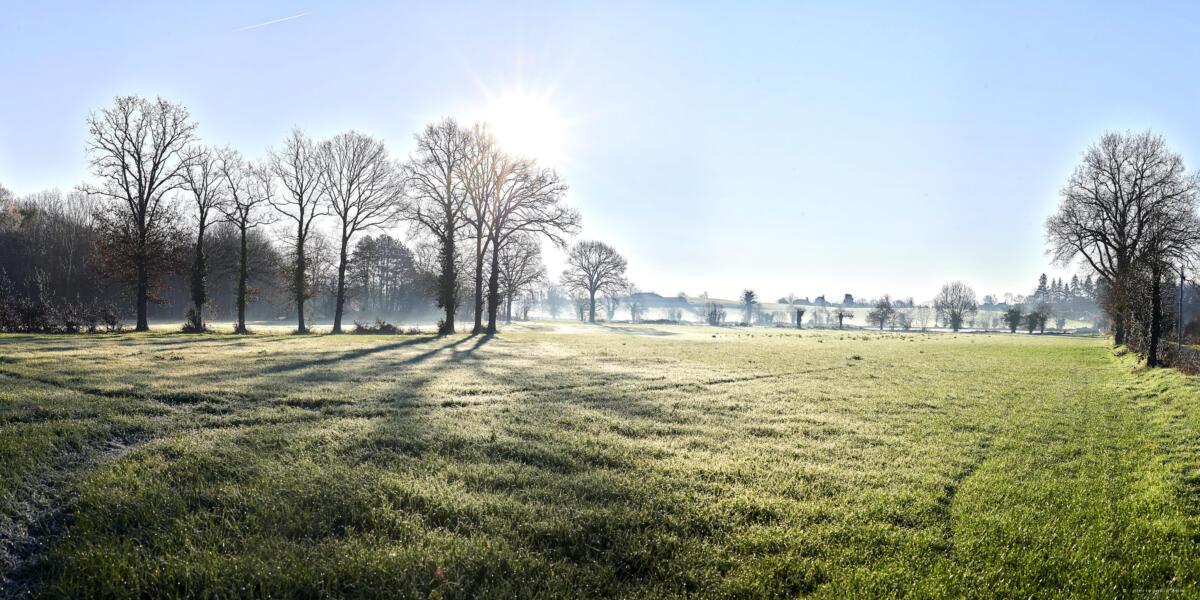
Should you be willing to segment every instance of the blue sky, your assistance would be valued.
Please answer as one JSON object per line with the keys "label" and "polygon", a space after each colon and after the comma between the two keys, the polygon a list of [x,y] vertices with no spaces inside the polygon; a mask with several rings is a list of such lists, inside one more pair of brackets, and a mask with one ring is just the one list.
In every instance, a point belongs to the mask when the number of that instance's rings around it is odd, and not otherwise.
{"label": "blue sky", "polygon": [[[1082,150],[1106,129],[1156,129],[1193,166],[1200,166],[1200,8],[1189,4],[1013,3],[424,3],[218,2],[192,7],[177,3],[12,3],[0,12],[0,183],[21,194],[53,187],[68,188],[86,178],[84,118],[119,94],[160,95],[189,107],[207,144],[230,144],[253,157],[282,140],[293,125],[321,138],[351,128],[382,137],[397,156],[408,153],[415,130],[442,115],[474,120],[499,98],[538,98],[534,114],[546,113],[557,140],[551,160],[571,186],[570,200],[584,215],[583,237],[607,240],[628,256],[631,277],[645,289],[729,297],[750,286],[766,297],[888,293],[928,300],[946,279],[966,279],[979,293],[1028,292],[1047,265],[1041,227]],[[246,27],[299,14],[304,16],[259,27]]]}

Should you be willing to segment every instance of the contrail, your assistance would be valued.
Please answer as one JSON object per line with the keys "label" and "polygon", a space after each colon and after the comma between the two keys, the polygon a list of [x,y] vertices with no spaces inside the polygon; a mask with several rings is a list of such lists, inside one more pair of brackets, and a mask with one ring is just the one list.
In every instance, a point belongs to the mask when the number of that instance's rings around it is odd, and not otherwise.
{"label": "contrail", "polygon": [[252,29],[262,27],[273,24],[298,18],[308,15],[310,12],[305,12],[299,14],[273,20],[258,24],[248,26],[233,30],[234,32],[238,32]]}

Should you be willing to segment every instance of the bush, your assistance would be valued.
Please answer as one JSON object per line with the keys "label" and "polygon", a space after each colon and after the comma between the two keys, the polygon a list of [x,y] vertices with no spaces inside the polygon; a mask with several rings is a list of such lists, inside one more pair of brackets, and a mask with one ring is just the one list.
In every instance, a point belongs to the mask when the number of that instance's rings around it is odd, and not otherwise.
{"label": "bush", "polygon": [[356,334],[383,334],[396,335],[401,333],[401,329],[395,325],[386,322],[377,317],[373,324],[366,324],[358,321],[354,321],[354,328],[351,333]]}
{"label": "bush", "polygon": [[20,296],[4,272],[0,270],[0,332],[25,333],[94,333],[99,331],[99,324],[104,323],[106,332],[118,332],[124,329],[119,312],[110,305],[103,305],[97,302],[86,304],[80,301],[69,301],[54,297],[45,283],[44,275],[39,271],[32,276],[29,283],[34,292],[32,296]]}
{"label": "bush", "polygon": [[105,305],[102,309],[100,316],[103,323],[104,323],[106,332],[111,333],[118,333],[124,330],[124,324],[118,311],[111,305]]}
{"label": "bush", "polygon": [[185,323],[181,331],[184,333],[204,333],[207,329],[203,321],[201,313],[194,308],[189,306],[186,311],[185,316]]}
{"label": "bush", "polygon": [[80,303],[74,302],[66,302],[52,307],[54,315],[53,320],[57,322],[61,328],[62,332],[73,334],[82,332],[84,328],[86,307]]}

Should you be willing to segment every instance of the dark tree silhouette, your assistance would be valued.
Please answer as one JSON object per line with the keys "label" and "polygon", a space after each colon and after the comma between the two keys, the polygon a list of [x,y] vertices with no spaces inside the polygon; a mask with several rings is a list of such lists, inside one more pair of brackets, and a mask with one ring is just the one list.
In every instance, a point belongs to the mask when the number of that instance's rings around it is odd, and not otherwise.
{"label": "dark tree silhouette", "polygon": [[853,320],[854,316],[854,312],[846,308],[836,308],[831,315],[838,320],[838,329],[843,329],[843,320],[848,319]]}
{"label": "dark tree silhouette", "polygon": [[1019,306],[1012,306],[1003,314],[1003,320],[1010,329],[1010,333],[1014,333],[1020,325],[1022,320],[1023,314],[1022,308]]}
{"label": "dark tree silhouette", "polygon": [[495,156],[486,162],[492,172],[488,177],[492,183],[489,207],[486,212],[488,219],[488,244],[491,254],[491,267],[488,285],[488,322],[486,333],[496,333],[496,320],[500,299],[499,281],[501,252],[514,236],[543,236],[560,247],[565,245],[565,236],[575,232],[579,225],[579,214],[573,209],[564,205],[562,200],[567,188],[553,169],[540,168],[532,160],[509,157],[492,144],[486,150]]}
{"label": "dark tree silhouette", "polygon": [[192,157],[192,162],[183,172],[185,187],[191,194],[196,212],[197,224],[197,232],[194,257],[189,279],[191,298],[191,306],[188,312],[185,330],[195,332],[205,331],[203,308],[209,299],[207,280],[209,268],[205,248],[205,238],[207,227],[211,224],[210,216],[222,201],[222,189],[218,156],[214,150],[207,148],[197,147],[189,150],[188,154]]}
{"label": "dark tree silhouette", "polygon": [[586,293],[586,304],[589,322],[595,322],[595,306],[597,293],[619,293],[624,285],[624,275],[627,265],[626,261],[613,247],[598,241],[580,241],[573,246],[567,255],[567,267],[561,278],[562,284],[568,288],[575,291],[581,296]]}
{"label": "dark tree silhouette", "polygon": [[937,312],[950,326],[955,333],[960,330],[966,318],[974,314],[977,310],[977,302],[974,290],[961,281],[955,281],[943,285],[934,301],[934,307]]}
{"label": "dark tree silhouette", "polygon": [[316,157],[320,168],[320,186],[322,194],[339,223],[339,247],[333,333],[341,333],[346,294],[346,276],[351,240],[356,233],[385,225],[393,221],[404,207],[403,182],[398,168],[392,163],[382,142],[352,130],[320,144]]}
{"label": "dark tree silhouette", "polygon": [[505,167],[504,155],[496,150],[496,140],[486,124],[476,124],[468,137],[466,157],[460,168],[460,177],[464,183],[466,198],[463,208],[465,225],[469,230],[474,243],[473,264],[473,312],[474,320],[472,333],[482,333],[484,329],[483,321],[484,301],[484,271],[490,240],[490,211],[499,181],[505,176]]}
{"label": "dark tree silhouette", "polygon": [[262,209],[271,201],[273,190],[273,180],[267,167],[248,164],[237,151],[227,148],[219,151],[218,170],[224,189],[222,202],[218,206],[225,220],[238,230],[238,261],[235,300],[237,314],[236,318],[235,333],[242,334],[249,333],[246,324],[246,307],[250,294],[249,283],[250,255],[249,234],[253,228],[272,222]]}
{"label": "dark tree silhouette", "polygon": [[499,256],[498,267],[498,277],[500,288],[500,297],[504,300],[505,309],[504,314],[506,323],[512,322],[512,301],[522,293],[533,290],[535,286],[545,280],[546,270],[542,262],[540,244],[531,234],[523,234],[509,239]]}
{"label": "dark tree silhouette", "polygon": [[439,326],[439,333],[446,334],[455,332],[455,314],[460,303],[456,240],[465,222],[463,216],[466,199],[465,187],[462,179],[463,169],[469,158],[471,136],[452,119],[445,119],[439,123],[428,125],[422,133],[416,136],[417,149],[405,165],[404,174],[406,187],[411,201],[403,214],[420,229],[432,236],[437,248],[436,304],[444,310],[444,318]]}
{"label": "dark tree silhouette", "polygon": [[153,101],[134,96],[116,97],[113,105],[87,117],[90,139],[87,147],[92,174],[100,181],[96,186],[83,186],[83,191],[106,199],[104,208],[97,214],[102,265],[107,273],[118,277],[133,287],[137,316],[136,331],[148,331],[147,303],[156,299],[161,277],[173,267],[172,258],[183,238],[179,231],[177,214],[166,199],[168,193],[184,186],[184,173],[192,161],[187,149],[195,137],[195,126],[184,107],[159,98]]}
{"label": "dark tree silhouette", "polygon": [[320,167],[316,157],[316,148],[311,139],[298,129],[293,129],[282,151],[270,153],[269,169],[285,189],[279,196],[271,195],[267,200],[278,213],[294,227],[290,240],[293,248],[292,262],[290,266],[292,300],[297,312],[297,333],[306,333],[304,306],[311,293],[308,274],[309,260],[306,253],[314,221],[325,213],[322,205],[319,186],[320,178]]}
{"label": "dark tree silhouette", "polygon": [[868,322],[878,324],[881,331],[884,327],[895,316],[896,312],[889,295],[885,295],[875,303],[873,308],[868,314]]}
{"label": "dark tree silhouette", "polygon": [[1182,196],[1193,196],[1196,191],[1195,179],[1186,173],[1181,157],[1168,149],[1163,137],[1147,132],[1106,133],[1085,151],[1082,162],[1075,170],[1062,190],[1059,209],[1046,222],[1047,236],[1052,254],[1059,263],[1068,264],[1079,257],[1094,269],[1108,290],[1109,297],[1105,305],[1113,322],[1115,343],[1124,344],[1127,336],[1130,284],[1136,260],[1150,237],[1154,215],[1169,213],[1165,207],[1173,206]]}
{"label": "dark tree silhouette", "polygon": [[1198,186],[1196,176],[1189,176],[1182,179],[1181,186],[1170,197],[1159,200],[1149,221],[1147,238],[1136,258],[1138,263],[1145,272],[1149,298],[1148,338],[1145,345],[1146,362],[1149,367],[1160,366],[1159,350],[1164,326],[1163,286],[1171,284],[1163,282],[1175,269],[1175,265],[1193,263],[1200,243],[1200,221],[1196,217]]}

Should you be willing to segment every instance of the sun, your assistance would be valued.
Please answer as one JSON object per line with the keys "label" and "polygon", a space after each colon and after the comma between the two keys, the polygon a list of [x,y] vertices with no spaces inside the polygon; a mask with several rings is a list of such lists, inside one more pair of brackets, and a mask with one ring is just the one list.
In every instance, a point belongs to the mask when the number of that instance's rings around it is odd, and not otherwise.
{"label": "sun", "polygon": [[567,140],[568,124],[552,101],[549,93],[534,93],[522,90],[513,90],[494,96],[489,95],[482,119],[488,123],[502,148],[511,153],[533,159],[548,166],[559,165],[567,159],[565,147]]}

